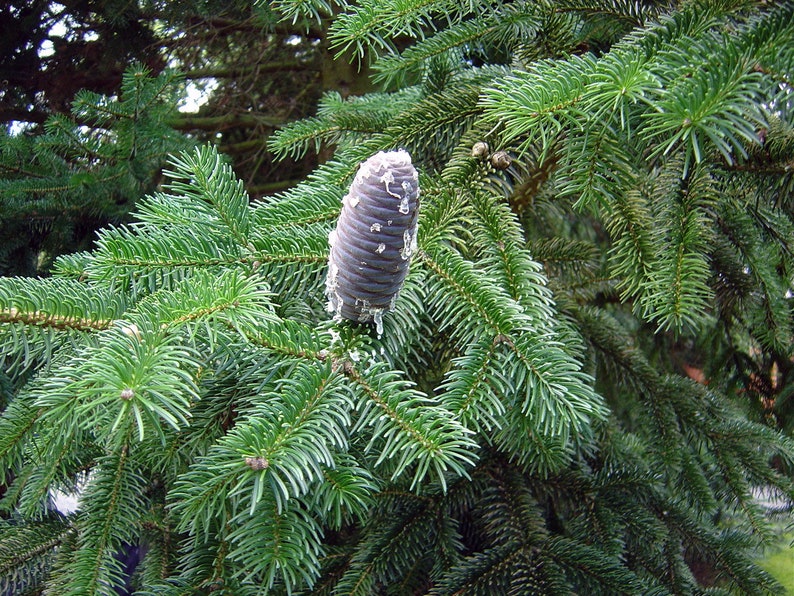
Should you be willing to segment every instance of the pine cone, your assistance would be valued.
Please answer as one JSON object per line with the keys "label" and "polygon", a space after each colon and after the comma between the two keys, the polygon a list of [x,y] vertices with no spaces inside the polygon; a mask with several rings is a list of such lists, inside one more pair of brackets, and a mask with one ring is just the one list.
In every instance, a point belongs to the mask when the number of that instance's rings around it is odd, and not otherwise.
{"label": "pine cone", "polygon": [[403,150],[376,153],[361,165],[347,195],[343,199],[343,206],[335,230],[330,233],[329,271],[326,282],[326,294],[329,300],[327,309],[337,317],[363,322],[375,322],[379,335],[382,331],[383,312],[392,310],[407,273],[411,257],[416,247],[416,240],[419,190],[417,173],[411,162],[410,154]]}

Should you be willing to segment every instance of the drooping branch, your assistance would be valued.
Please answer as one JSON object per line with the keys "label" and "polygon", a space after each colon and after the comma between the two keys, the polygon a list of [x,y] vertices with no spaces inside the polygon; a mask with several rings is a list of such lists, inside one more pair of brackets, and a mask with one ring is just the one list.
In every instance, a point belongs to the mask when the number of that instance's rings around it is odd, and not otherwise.
{"label": "drooping branch", "polygon": [[284,124],[285,120],[275,117],[251,113],[231,113],[218,116],[198,116],[182,115],[168,119],[168,126],[178,130],[207,130],[211,131],[222,130],[239,127],[260,127],[275,128]]}
{"label": "drooping branch", "polygon": [[236,65],[224,67],[210,67],[193,69],[185,72],[184,77],[190,80],[213,78],[218,78],[239,79],[248,76],[266,73],[301,71],[311,70],[319,71],[319,67],[313,63],[299,60],[283,60],[269,62],[244,65]]}

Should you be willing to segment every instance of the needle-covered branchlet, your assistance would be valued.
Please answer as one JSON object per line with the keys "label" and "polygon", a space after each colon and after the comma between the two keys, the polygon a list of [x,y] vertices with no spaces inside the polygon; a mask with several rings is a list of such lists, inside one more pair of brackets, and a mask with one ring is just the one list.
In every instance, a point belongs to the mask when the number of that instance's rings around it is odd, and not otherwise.
{"label": "needle-covered branchlet", "polygon": [[361,165],[347,195],[343,199],[343,206],[335,229],[329,236],[330,252],[326,291],[329,312],[333,312],[335,317],[375,323],[378,334],[382,333],[382,319],[384,312],[392,310],[407,273],[411,257],[416,247],[416,239],[419,189],[417,173],[411,162],[411,156],[403,150],[376,153]]}

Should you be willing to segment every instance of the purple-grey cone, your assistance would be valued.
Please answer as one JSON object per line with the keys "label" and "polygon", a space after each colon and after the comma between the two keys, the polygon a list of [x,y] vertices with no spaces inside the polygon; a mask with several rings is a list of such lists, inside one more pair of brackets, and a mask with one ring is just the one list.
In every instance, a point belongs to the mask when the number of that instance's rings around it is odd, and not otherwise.
{"label": "purple-grey cone", "polygon": [[329,234],[330,253],[326,290],[329,311],[337,317],[363,322],[375,322],[378,333],[382,332],[382,313],[392,310],[408,271],[410,260],[416,248],[416,241],[419,191],[418,175],[412,164],[410,155],[404,150],[377,153],[361,164],[348,193],[344,198],[336,229]]}

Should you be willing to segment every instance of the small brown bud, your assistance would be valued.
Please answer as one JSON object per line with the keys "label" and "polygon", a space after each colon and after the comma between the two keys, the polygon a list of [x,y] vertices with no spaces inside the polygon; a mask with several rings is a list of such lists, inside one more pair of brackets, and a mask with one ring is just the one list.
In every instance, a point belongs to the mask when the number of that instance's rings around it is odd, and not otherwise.
{"label": "small brown bud", "polygon": [[120,393],[120,398],[123,400],[128,401],[132,399],[133,399],[134,395],[135,395],[133,389],[129,388],[124,388]]}
{"label": "small brown bud", "polygon": [[493,153],[490,158],[491,164],[494,168],[502,170],[507,169],[511,165],[512,161],[511,157],[504,151],[498,151]]}
{"label": "small brown bud", "polygon": [[488,154],[490,149],[488,143],[481,141],[474,143],[471,150],[471,156],[477,158],[485,158]]}
{"label": "small brown bud", "polygon": [[267,459],[261,456],[256,457],[247,456],[245,459],[245,463],[253,470],[258,471],[266,469],[269,467],[269,463]]}

